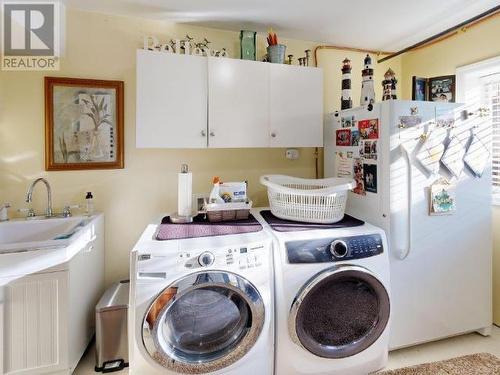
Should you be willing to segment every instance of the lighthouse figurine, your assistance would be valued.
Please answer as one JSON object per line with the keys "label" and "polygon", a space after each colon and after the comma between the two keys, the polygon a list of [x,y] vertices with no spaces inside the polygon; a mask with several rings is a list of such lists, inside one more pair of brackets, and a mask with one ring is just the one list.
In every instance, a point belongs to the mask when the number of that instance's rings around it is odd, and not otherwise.
{"label": "lighthouse figurine", "polygon": [[343,63],[342,70],[342,91],[341,106],[341,110],[349,109],[352,108],[351,87],[351,68],[352,70],[351,61],[347,58],[345,58],[342,63]]}
{"label": "lighthouse figurine", "polygon": [[364,68],[362,71],[362,84],[360,102],[360,106],[372,104],[375,102],[375,95],[373,79],[373,73],[372,62],[371,57],[367,54],[364,60]]}
{"label": "lighthouse figurine", "polygon": [[389,68],[384,75],[384,79],[385,78],[382,82],[383,90],[383,96],[382,101],[393,99],[397,99],[396,92],[396,88],[397,80],[396,80],[394,71],[390,68]]}

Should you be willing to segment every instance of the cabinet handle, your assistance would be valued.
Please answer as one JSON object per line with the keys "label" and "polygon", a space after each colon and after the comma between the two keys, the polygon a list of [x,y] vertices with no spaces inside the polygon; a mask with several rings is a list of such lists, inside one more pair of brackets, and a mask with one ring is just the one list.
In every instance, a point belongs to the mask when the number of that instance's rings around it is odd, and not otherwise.
{"label": "cabinet handle", "polygon": [[206,137],[206,133],[205,130],[201,130],[201,136]]}
{"label": "cabinet handle", "polygon": [[274,131],[272,134],[271,132],[271,137],[275,138],[276,137],[276,133]]}
{"label": "cabinet handle", "polygon": [[216,134],[212,131],[209,133],[211,137],[214,137],[215,135]]}

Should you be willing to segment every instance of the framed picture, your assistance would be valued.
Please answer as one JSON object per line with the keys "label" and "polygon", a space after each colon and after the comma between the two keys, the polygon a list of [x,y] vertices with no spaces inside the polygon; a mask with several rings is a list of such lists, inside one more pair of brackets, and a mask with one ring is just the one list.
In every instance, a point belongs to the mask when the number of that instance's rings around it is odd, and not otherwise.
{"label": "framed picture", "polygon": [[455,102],[455,75],[450,75],[448,76],[434,77],[428,79],[428,100],[436,102]]}
{"label": "framed picture", "polygon": [[428,79],[415,76],[413,76],[412,81],[412,100],[420,101],[424,101],[427,100],[427,80]]}
{"label": "framed picture", "polygon": [[45,166],[48,171],[101,169],[119,169],[124,167],[124,85],[123,81],[114,81],[51,77],[45,77]]}

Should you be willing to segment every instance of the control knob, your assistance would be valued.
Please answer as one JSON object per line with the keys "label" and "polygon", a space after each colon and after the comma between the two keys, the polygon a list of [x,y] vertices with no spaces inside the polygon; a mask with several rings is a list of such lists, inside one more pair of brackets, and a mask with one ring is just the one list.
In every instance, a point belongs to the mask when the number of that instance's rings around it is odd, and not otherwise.
{"label": "control knob", "polygon": [[330,251],[333,256],[337,258],[342,258],[346,256],[348,252],[348,250],[347,246],[345,242],[341,240],[336,240],[331,243],[330,247]]}
{"label": "control knob", "polygon": [[200,266],[205,267],[207,267],[213,264],[215,260],[215,257],[211,252],[207,251],[202,253],[201,253],[198,258],[198,262]]}

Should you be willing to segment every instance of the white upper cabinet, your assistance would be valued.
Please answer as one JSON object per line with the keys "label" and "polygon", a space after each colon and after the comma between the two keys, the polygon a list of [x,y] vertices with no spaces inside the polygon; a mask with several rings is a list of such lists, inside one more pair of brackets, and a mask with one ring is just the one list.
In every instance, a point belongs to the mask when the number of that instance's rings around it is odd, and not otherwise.
{"label": "white upper cabinet", "polygon": [[323,146],[323,78],[321,69],[259,62],[227,58],[204,57],[143,50],[137,50],[136,148],[193,148],[310,147]]}
{"label": "white upper cabinet", "polygon": [[202,57],[186,55],[180,55],[142,50],[137,50],[137,87],[136,128],[136,147],[141,148],[203,148],[207,146],[207,59]]}
{"label": "white upper cabinet", "polygon": [[270,123],[271,147],[323,147],[323,75],[322,70],[318,68],[282,65],[278,64],[269,64],[270,68]]}
{"label": "white upper cabinet", "polygon": [[209,147],[222,148],[269,147],[270,143],[269,136],[269,64],[259,63],[250,61],[226,58],[208,58],[208,114],[209,134],[208,141]]}

